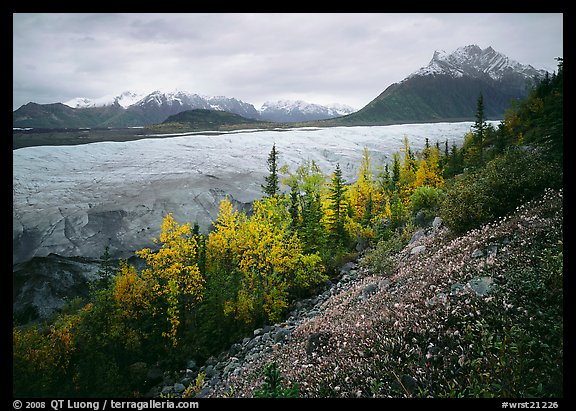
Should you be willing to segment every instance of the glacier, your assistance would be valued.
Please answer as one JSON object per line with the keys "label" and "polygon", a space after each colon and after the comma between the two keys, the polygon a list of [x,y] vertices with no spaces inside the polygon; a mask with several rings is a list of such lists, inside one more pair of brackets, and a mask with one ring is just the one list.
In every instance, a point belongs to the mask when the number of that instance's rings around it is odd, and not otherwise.
{"label": "glacier", "polygon": [[122,258],[133,256],[135,251],[152,245],[152,239],[158,236],[163,218],[171,211],[178,222],[197,222],[203,232],[207,232],[217,215],[221,199],[228,197],[238,209],[248,209],[253,201],[262,197],[261,185],[267,172],[267,158],[274,143],[279,154],[278,165],[287,165],[292,172],[306,160],[314,160],[326,176],[330,176],[338,162],[348,183],[354,181],[365,146],[369,150],[374,168],[391,160],[394,152],[400,151],[405,135],[415,151],[422,148],[427,137],[431,145],[438,141],[460,144],[473,122],[392,125],[388,126],[320,128],[300,128],[285,130],[254,130],[225,133],[194,133],[170,137],[144,139],[126,142],[103,142],[70,146],[45,146],[21,148],[13,151],[13,264],[52,254],[67,257],[77,256],[99,258],[107,244],[113,257]]}
{"label": "glacier", "polygon": [[393,153],[402,150],[404,136],[408,137],[412,150],[421,150],[427,137],[432,145],[437,141],[460,145],[473,122],[360,127],[304,128],[269,130],[244,130],[225,133],[213,132],[181,133],[125,142],[103,142],[69,146],[39,146],[13,150],[13,319],[20,323],[49,318],[75,296],[87,297],[90,282],[98,277],[99,259],[107,245],[112,259],[130,259],[130,264],[143,265],[134,252],[145,247],[154,247],[153,238],[159,237],[162,220],[171,211],[178,223],[197,222],[204,233],[209,231],[217,215],[221,200],[227,196],[237,209],[249,210],[253,201],[262,197],[261,185],[267,173],[267,159],[274,143],[278,152],[278,165],[287,165],[292,172],[306,160],[314,160],[328,178],[339,162],[346,182],[355,182],[364,147],[369,150],[374,170],[392,159]]}

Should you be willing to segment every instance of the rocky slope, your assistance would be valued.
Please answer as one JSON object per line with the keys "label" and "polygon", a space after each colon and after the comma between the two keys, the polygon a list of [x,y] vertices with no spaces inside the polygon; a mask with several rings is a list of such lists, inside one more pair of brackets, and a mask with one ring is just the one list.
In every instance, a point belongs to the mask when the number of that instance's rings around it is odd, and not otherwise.
{"label": "rocky slope", "polygon": [[[388,272],[371,272],[368,268],[351,264],[344,267],[337,283],[329,284],[324,292],[315,298],[297,303],[285,322],[254,330],[254,335],[236,343],[226,352],[199,367],[192,361],[179,373],[161,372],[156,368],[149,368],[147,378],[156,384],[147,395],[180,396],[201,372],[205,375],[203,387],[195,397],[250,397],[263,383],[262,371],[265,364],[275,361],[287,385],[296,382],[301,397],[399,397],[456,395],[537,396],[562,396],[563,343],[558,337],[562,335],[562,262],[563,193],[550,190],[540,199],[520,207],[511,215],[454,239],[437,218],[429,229],[417,231],[407,246],[393,258],[393,269]],[[556,257],[560,255],[559,266],[552,270],[542,269]],[[561,278],[544,278],[540,276],[552,272]]]}

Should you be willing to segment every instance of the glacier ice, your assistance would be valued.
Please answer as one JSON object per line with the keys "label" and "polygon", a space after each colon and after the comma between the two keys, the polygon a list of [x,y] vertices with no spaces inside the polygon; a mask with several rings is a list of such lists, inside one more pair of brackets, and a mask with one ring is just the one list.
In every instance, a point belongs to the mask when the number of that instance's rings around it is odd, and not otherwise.
{"label": "glacier ice", "polygon": [[13,151],[13,264],[26,261],[33,257],[54,254],[65,256],[99,257],[107,244],[113,256],[124,259],[133,255],[135,250],[152,245],[152,238],[158,236],[162,219],[172,211],[177,222],[197,222],[205,233],[217,215],[220,202],[226,195],[239,208],[248,209],[251,202],[262,196],[261,185],[267,172],[267,158],[272,146],[276,144],[279,165],[287,164],[292,171],[306,160],[314,160],[328,177],[339,162],[346,181],[354,182],[364,147],[368,147],[374,166],[391,160],[393,153],[400,150],[406,135],[413,149],[421,149],[427,137],[432,145],[437,141],[459,144],[473,122],[460,122],[361,127],[303,128],[284,130],[254,130],[221,134],[207,133],[158,138],[150,138],[126,142],[103,142],[70,146],[46,146],[22,148]]}

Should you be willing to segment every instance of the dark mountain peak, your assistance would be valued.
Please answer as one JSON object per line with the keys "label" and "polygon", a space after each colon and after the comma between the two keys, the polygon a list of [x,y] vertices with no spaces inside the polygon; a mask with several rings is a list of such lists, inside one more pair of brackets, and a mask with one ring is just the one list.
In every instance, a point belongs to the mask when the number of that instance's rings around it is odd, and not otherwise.
{"label": "dark mountain peak", "polygon": [[481,49],[481,47],[475,44],[471,44],[473,45],[469,45],[462,47],[461,48],[461,49],[470,55],[478,55],[483,53],[485,51]]}

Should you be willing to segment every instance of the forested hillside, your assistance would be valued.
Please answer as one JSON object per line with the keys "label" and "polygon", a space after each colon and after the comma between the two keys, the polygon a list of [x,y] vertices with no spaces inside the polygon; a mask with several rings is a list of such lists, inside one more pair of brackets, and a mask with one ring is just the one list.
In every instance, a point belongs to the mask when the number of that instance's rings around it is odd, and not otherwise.
{"label": "forested hillside", "polygon": [[[350,309],[350,316],[326,309],[324,320],[337,328],[367,320],[373,329],[382,329],[381,340],[372,339],[373,334],[352,334],[350,342],[318,337],[326,350],[304,347],[304,355],[329,357],[332,369],[313,362],[306,373],[290,376],[291,389],[269,384],[275,370],[269,365],[255,368],[267,374],[267,388],[250,386],[263,380],[237,382],[226,396],[283,395],[312,397],[363,396],[562,396],[563,321],[562,236],[563,138],[563,68],[559,59],[558,72],[538,83],[527,98],[509,109],[498,129],[486,125],[482,94],[478,98],[475,125],[460,148],[442,141],[430,142],[418,153],[411,148],[409,136],[390,164],[374,164],[366,148],[355,181],[344,181],[339,167],[323,171],[311,160],[294,169],[280,166],[275,145],[271,147],[267,168],[270,174],[262,183],[263,199],[254,202],[251,213],[239,212],[225,199],[211,231],[203,234],[190,222],[178,222],[168,213],[153,249],[138,250],[143,269],[123,262],[116,266],[103,249],[100,279],[93,284],[89,301],[75,300],[49,324],[13,326],[14,396],[145,396],[158,380],[150,375],[150,369],[180,370],[191,360],[200,364],[266,325],[281,324],[300,299],[317,295],[336,277],[343,263],[359,259],[369,275],[391,280],[399,287],[413,283],[415,264],[426,286],[389,293],[382,287],[377,294],[390,317]],[[465,264],[455,267],[436,257],[434,271],[426,278],[426,261],[407,258],[415,247],[404,248],[419,230],[427,230],[437,216],[446,228],[441,237],[457,250],[459,238],[481,237],[491,224],[509,230],[493,239],[481,239],[504,246],[510,242],[515,253],[496,268],[467,269]],[[439,272],[452,272],[462,282],[484,274],[510,285],[505,293],[467,304],[439,305],[432,300],[449,298]],[[388,328],[414,312],[430,321],[424,328]],[[363,347],[359,356],[371,358],[360,371],[352,367],[344,345]],[[200,372],[180,396],[200,394],[204,376]],[[435,340],[430,348],[426,344],[440,327],[456,336],[451,341]],[[543,221],[536,231],[516,229],[503,223],[508,217],[518,226],[530,226]],[[316,333],[324,331],[310,322],[293,333]],[[522,261],[538,262],[534,269],[517,277]],[[517,313],[497,323],[498,313],[517,308]],[[442,314],[454,309],[452,324],[441,324]],[[525,204],[546,194],[541,206]],[[353,307],[353,302],[340,301],[331,307]],[[441,250],[431,237],[429,249]],[[532,312],[540,321],[530,326]],[[302,348],[301,342],[285,349]],[[527,292],[513,294],[518,286]]]}

